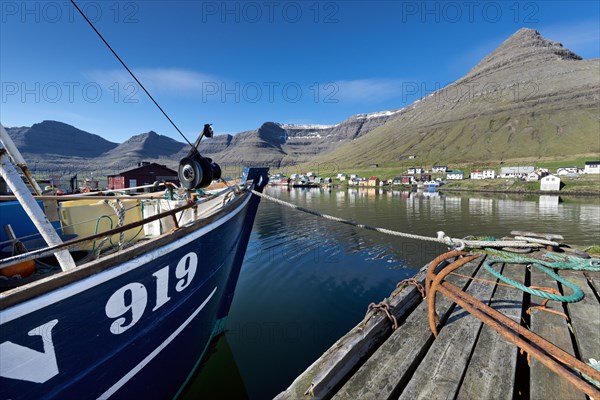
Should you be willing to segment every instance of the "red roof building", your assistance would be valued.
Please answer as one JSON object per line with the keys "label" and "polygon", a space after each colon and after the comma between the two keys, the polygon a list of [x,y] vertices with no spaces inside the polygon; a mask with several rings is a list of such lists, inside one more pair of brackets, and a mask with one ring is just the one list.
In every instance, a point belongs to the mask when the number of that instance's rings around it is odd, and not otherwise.
{"label": "red roof building", "polygon": [[178,173],[164,165],[153,163],[141,162],[137,168],[122,172],[116,175],[108,175],[108,188],[112,190],[121,189],[152,184],[157,181],[171,182],[177,185],[179,185]]}

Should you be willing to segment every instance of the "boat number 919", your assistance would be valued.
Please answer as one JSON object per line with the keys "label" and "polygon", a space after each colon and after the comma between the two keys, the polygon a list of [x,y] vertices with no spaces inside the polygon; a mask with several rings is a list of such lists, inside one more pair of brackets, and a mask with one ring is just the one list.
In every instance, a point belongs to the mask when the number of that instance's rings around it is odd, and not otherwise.
{"label": "boat number 919", "polygon": [[[149,296],[147,288],[142,284],[138,282],[133,282],[122,287],[112,294],[106,303],[105,310],[107,317],[115,319],[110,327],[110,332],[114,334],[120,334],[132,327],[140,320],[147,306]],[[197,268],[198,258],[196,254],[192,252],[185,255],[178,263],[175,269],[175,277],[177,281],[175,285],[175,290],[180,293],[187,288],[190,284],[195,275]],[[152,274],[155,278],[156,300],[155,305],[152,311],[156,311],[170,300],[169,291],[169,280],[170,268],[168,265]]]}

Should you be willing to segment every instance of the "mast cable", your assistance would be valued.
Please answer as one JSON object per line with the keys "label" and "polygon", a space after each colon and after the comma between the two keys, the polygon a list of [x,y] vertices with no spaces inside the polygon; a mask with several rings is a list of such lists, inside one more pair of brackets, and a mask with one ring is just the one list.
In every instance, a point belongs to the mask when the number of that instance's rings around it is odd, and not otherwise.
{"label": "mast cable", "polygon": [[70,1],[81,15],[109,49],[122,65],[129,73],[137,83],[172,125],[188,144],[191,146],[192,150],[197,150],[194,146],[171,119],[163,109],[129,68],[110,45],[87,17],[77,5],[74,0],[70,0]]}

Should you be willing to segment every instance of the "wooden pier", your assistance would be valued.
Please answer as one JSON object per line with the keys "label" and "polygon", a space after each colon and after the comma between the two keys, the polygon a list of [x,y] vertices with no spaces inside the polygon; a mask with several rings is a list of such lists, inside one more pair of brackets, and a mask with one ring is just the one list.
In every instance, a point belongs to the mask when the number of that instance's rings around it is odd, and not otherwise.
{"label": "wooden pier", "polygon": [[[291,384],[287,390],[278,395],[276,399],[444,399],[529,399],[533,400],[568,399],[586,399],[586,395],[576,386],[506,339],[480,320],[438,292],[435,309],[440,320],[438,337],[431,332],[428,317],[428,306],[414,284],[403,283],[385,300],[399,327],[393,331],[391,320],[382,309],[374,309],[354,328],[340,339]],[[561,270],[557,273],[581,288],[586,296],[577,303],[548,302],[546,311],[536,306],[544,300],[509,286],[493,284],[498,280],[482,267],[485,255],[455,271],[465,276],[449,275],[445,280],[587,364],[592,359],[600,360],[600,272]],[[541,271],[522,264],[495,264],[504,275],[525,285],[549,288],[566,295],[572,291]],[[414,278],[422,284],[425,280],[427,265]]]}

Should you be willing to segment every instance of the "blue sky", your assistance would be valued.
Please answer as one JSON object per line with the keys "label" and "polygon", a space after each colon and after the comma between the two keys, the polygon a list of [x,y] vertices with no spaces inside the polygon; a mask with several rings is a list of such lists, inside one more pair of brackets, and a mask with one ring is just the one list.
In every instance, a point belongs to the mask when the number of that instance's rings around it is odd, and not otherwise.
{"label": "blue sky", "polygon": [[[464,75],[468,70],[522,26],[538,29],[544,37],[560,42],[586,59],[600,57],[600,1],[455,1],[443,2],[401,1],[107,1],[77,1],[103,35],[192,142],[207,122],[213,123],[216,133],[233,133],[256,128],[265,122],[334,124],[354,114],[400,108]],[[177,132],[152,104],[82,18],[64,1],[2,1],[0,13],[0,121],[6,126],[28,126],[46,119],[62,121],[120,143],[132,135],[153,130],[182,141]]]}

